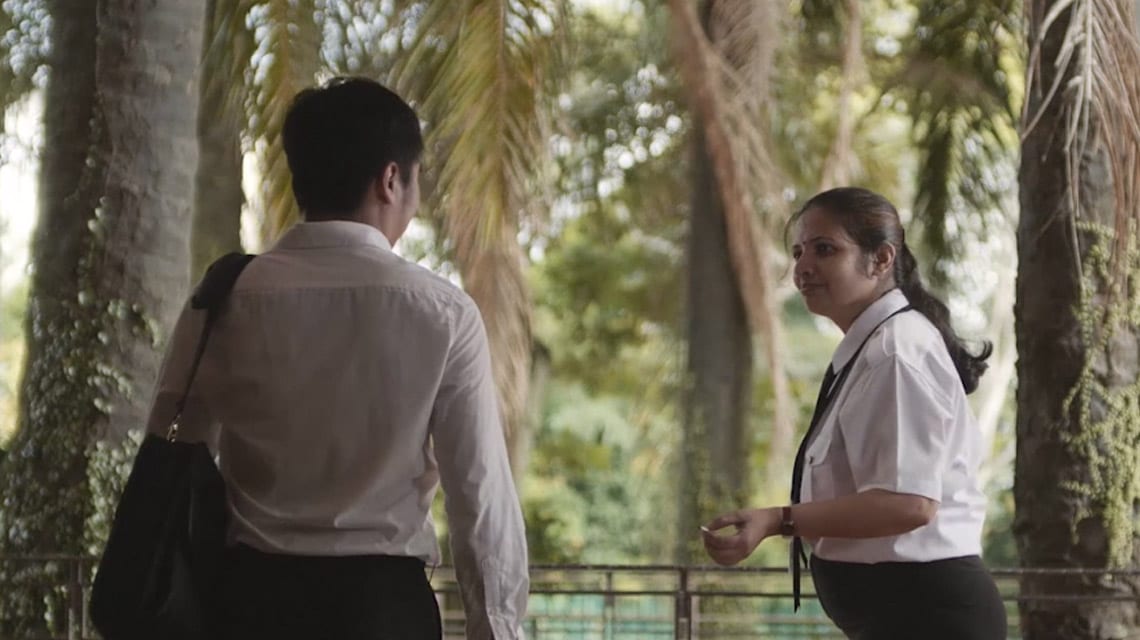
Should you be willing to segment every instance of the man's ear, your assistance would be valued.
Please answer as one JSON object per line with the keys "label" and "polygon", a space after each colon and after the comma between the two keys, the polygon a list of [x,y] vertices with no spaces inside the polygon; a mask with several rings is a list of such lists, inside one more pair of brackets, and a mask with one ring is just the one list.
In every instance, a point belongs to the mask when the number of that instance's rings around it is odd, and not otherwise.
{"label": "man's ear", "polygon": [[390,162],[380,172],[375,179],[373,184],[378,200],[383,203],[389,204],[399,201],[398,190],[402,185],[399,167],[396,162]]}

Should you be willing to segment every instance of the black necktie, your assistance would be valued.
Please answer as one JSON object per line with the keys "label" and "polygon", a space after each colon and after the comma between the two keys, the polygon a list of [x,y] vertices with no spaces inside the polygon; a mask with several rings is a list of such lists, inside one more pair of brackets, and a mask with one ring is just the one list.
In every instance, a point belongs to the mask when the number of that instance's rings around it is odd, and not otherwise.
{"label": "black necktie", "polygon": [[[822,416],[831,398],[834,383],[838,375],[830,364],[822,381],[809,428],[800,444],[794,463],[791,493],[791,503],[796,504],[800,502],[802,485],[802,478],[807,448],[810,441],[821,421]],[[790,553],[790,564],[793,580],[793,588],[794,610],[798,610],[800,603],[801,561],[806,562],[806,554],[804,553],[802,540],[798,535],[792,538]]]}

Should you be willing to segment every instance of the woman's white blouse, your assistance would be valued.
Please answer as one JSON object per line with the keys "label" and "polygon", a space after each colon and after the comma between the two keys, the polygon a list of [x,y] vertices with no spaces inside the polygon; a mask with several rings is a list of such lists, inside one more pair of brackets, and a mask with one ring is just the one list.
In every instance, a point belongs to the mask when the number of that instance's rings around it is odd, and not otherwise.
{"label": "woman's white blouse", "polygon": [[807,449],[801,497],[803,502],[826,500],[875,489],[924,496],[940,503],[931,523],[902,535],[869,539],[809,538],[815,555],[829,560],[868,563],[895,561],[926,561],[980,554],[986,500],[978,485],[977,471],[982,458],[982,439],[955,368],[938,330],[918,311],[903,312],[874,329],[886,317],[909,303],[897,288],[878,299],[857,318],[837,348],[830,364],[839,372],[872,330],[871,335]]}

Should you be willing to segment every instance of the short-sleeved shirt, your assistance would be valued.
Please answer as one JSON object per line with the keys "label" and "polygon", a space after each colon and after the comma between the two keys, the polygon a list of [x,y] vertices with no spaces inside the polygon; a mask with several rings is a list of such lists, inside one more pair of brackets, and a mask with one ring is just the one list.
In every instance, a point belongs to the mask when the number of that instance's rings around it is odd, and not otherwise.
{"label": "short-sleeved shirt", "polygon": [[[909,304],[904,294],[896,288],[875,301],[856,319],[837,348],[831,363],[837,372],[856,356],[846,381],[835,397],[807,450],[803,479],[802,502],[820,501],[877,489],[926,497],[939,503],[936,515],[929,524],[901,535],[867,539],[821,538],[809,540],[814,554],[829,560],[868,563],[899,561],[926,561],[980,554],[986,503],[976,475],[983,455],[982,439],[960,379],[939,331],[921,312],[911,310],[882,321]],[[867,337],[862,353],[854,354]]]}

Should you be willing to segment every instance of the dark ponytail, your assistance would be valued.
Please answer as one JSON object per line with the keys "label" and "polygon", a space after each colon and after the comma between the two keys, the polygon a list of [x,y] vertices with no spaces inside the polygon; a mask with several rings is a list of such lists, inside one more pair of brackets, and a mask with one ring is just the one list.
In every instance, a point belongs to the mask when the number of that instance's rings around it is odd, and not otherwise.
{"label": "dark ponytail", "polygon": [[985,360],[992,354],[992,344],[987,341],[983,343],[981,351],[976,355],[969,352],[963,341],[952,328],[949,310],[943,302],[926,290],[921,281],[916,261],[905,241],[896,256],[895,269],[896,283],[913,307],[925,315],[941,334],[967,394],[972,393],[977,387],[981,376],[988,366]]}
{"label": "dark ponytail", "polygon": [[866,189],[847,187],[822,192],[809,200],[789,221],[789,227],[809,209],[820,209],[832,215],[866,255],[872,253],[885,243],[893,245],[896,250],[894,272],[895,282],[913,307],[927,317],[940,332],[967,394],[977,389],[979,380],[987,367],[985,360],[992,354],[992,343],[985,341],[979,354],[972,354],[951,326],[949,310],[943,302],[926,290],[922,284],[916,260],[905,241],[905,234],[896,209],[887,199]]}

